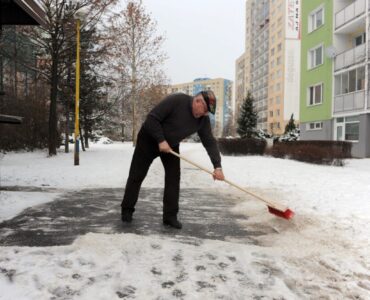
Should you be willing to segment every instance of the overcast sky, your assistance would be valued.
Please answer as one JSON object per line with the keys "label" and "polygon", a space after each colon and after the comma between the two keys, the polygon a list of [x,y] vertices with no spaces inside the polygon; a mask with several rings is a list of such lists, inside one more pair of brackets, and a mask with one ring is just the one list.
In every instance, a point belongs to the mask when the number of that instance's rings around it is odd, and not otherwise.
{"label": "overcast sky", "polygon": [[235,60],[244,52],[244,30],[245,0],[142,0],[146,9],[158,23],[158,31],[166,36],[166,41],[164,45],[164,49],[169,57],[165,65],[165,71],[172,84],[189,82],[198,77],[225,78],[234,81]]}

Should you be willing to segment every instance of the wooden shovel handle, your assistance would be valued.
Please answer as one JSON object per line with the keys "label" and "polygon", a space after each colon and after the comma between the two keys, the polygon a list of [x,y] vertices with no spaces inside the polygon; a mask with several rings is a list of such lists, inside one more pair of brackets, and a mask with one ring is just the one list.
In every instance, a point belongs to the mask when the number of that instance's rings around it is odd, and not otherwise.
{"label": "wooden shovel handle", "polygon": [[[246,189],[235,183],[230,181],[231,180],[224,179],[225,182],[232,186],[256,198],[265,203],[269,206],[281,211],[285,211],[287,208],[278,203],[266,199]],[[170,153],[185,161],[194,166],[212,175],[213,175],[213,172],[194,162],[176,152],[172,150],[171,149]]]}

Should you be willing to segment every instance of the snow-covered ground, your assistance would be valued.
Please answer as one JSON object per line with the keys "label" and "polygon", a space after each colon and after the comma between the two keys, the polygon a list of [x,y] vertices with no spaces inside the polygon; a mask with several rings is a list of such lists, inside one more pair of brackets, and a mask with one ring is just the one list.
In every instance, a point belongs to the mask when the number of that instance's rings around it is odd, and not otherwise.
{"label": "snow-covered ground", "polygon": [[[370,299],[370,183],[370,159],[346,160],[344,167],[312,165],[295,161],[256,156],[238,157],[223,156],[223,170],[228,179],[266,198],[283,203],[296,212],[295,218],[289,221],[268,214],[264,204],[221,182],[214,182],[209,175],[182,162],[182,187],[195,188],[212,188],[222,193],[233,193],[237,198],[246,199],[229,210],[248,216],[241,225],[253,231],[266,226],[273,228],[273,232],[257,237],[255,245],[248,245],[235,241],[221,241],[201,240],[194,244],[185,244],[173,237],[145,236],[130,234],[102,234],[90,233],[77,239],[72,245],[57,247],[0,247],[0,299],[171,299],[175,298],[196,299],[277,299]],[[0,183],[2,187],[21,186],[25,191],[0,191],[0,221],[9,219],[28,207],[51,201],[64,191],[99,187],[112,188],[123,187],[127,178],[133,147],[129,144],[94,145],[86,152],[81,153],[80,166],[73,166],[73,154],[60,153],[55,157],[46,157],[46,152],[22,153],[9,153],[0,159]],[[205,151],[200,144],[183,144],[180,151],[183,155],[210,169],[211,165]],[[158,158],[153,164],[144,183],[143,187],[163,187],[164,171]]]}

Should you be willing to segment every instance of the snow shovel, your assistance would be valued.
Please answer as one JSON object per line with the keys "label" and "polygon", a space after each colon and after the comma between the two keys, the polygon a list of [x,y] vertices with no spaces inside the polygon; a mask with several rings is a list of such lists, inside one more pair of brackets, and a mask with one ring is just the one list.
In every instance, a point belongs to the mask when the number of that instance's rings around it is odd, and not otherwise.
{"label": "snow shovel", "polygon": [[[250,195],[267,204],[270,213],[275,215],[286,219],[290,219],[294,216],[294,212],[288,208],[278,203],[274,202],[270,200],[267,200],[258,195],[257,195],[238,185],[226,179],[224,179],[225,182],[234,187]],[[212,175],[213,175],[213,172],[184,157],[177,153],[172,150],[171,149],[170,153],[185,161],[198,168]]]}

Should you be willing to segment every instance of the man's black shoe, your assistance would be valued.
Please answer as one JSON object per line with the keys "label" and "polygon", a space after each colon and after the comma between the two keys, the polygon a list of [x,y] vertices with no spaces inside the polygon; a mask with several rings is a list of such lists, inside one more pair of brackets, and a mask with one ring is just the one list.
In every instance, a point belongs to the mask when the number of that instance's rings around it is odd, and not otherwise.
{"label": "man's black shoe", "polygon": [[123,222],[131,222],[132,220],[132,212],[128,210],[122,209],[121,212],[121,218]]}
{"label": "man's black shoe", "polygon": [[163,224],[177,229],[181,229],[182,227],[181,221],[180,223],[176,217],[165,217],[167,218],[163,218]]}

